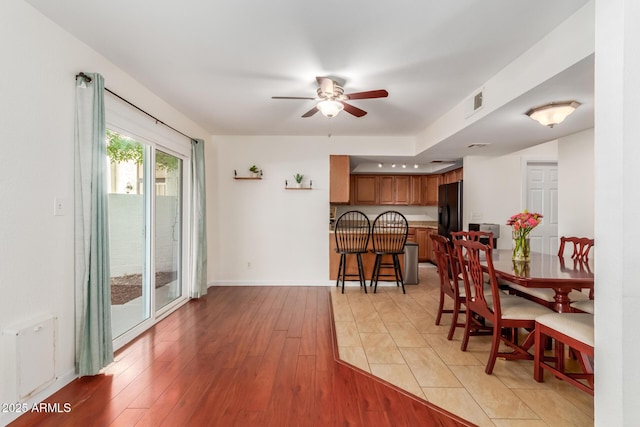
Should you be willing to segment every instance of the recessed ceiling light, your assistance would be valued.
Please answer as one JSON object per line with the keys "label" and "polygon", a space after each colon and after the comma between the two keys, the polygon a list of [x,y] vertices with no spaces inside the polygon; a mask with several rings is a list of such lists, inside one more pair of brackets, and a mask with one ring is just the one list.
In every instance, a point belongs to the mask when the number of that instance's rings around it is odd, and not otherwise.
{"label": "recessed ceiling light", "polygon": [[383,167],[383,164],[382,163],[378,163],[378,167],[381,168]]}
{"label": "recessed ceiling light", "polygon": [[403,163],[402,168],[406,168],[406,164],[404,164]]}
{"label": "recessed ceiling light", "polygon": [[396,166],[396,164],[394,163],[390,166],[393,168],[397,167]]}
{"label": "recessed ceiling light", "polygon": [[418,164],[414,164],[414,168],[416,169],[420,167],[419,166]]}

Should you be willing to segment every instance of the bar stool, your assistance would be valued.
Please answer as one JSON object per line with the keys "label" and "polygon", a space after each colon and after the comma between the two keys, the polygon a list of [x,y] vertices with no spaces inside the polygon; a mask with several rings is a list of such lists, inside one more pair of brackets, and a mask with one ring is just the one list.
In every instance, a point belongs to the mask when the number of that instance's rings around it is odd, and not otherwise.
{"label": "bar stool", "polygon": [[336,221],[334,232],[336,244],[336,252],[340,254],[340,259],[336,284],[336,288],[342,279],[342,293],[344,293],[344,285],[347,277],[356,277],[356,274],[346,274],[347,255],[356,255],[358,270],[357,276],[360,282],[360,286],[367,292],[362,259],[362,254],[367,252],[367,247],[370,234],[370,222],[367,216],[363,213],[359,211],[349,211],[342,214]]}
{"label": "bar stool", "polygon": [[[373,248],[372,252],[376,255],[370,286],[374,286],[374,293],[376,293],[378,281],[380,277],[395,277],[396,285],[402,287],[402,292],[406,294],[404,285],[400,263],[398,255],[403,254],[408,234],[408,222],[404,216],[399,212],[395,211],[386,211],[377,216],[373,223],[371,235]],[[393,268],[395,274],[380,274],[380,270],[384,268],[386,269]],[[391,262],[385,261],[383,257],[391,256]]]}

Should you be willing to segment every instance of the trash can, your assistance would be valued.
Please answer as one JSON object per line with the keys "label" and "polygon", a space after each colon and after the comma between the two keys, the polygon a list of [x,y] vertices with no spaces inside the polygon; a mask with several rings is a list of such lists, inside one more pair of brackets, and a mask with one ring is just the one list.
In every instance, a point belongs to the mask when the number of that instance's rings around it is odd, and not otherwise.
{"label": "trash can", "polygon": [[404,250],[404,283],[410,285],[417,285],[419,282],[418,266],[419,268],[418,259],[418,243],[414,242],[406,242]]}

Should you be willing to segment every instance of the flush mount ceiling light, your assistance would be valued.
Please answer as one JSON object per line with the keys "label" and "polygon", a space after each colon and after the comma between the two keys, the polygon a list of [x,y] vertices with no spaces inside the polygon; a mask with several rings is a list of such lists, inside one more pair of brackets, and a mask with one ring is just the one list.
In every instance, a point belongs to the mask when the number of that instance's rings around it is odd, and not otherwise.
{"label": "flush mount ceiling light", "polygon": [[335,117],[338,113],[344,109],[343,103],[337,101],[331,100],[325,100],[317,103],[317,108],[325,117],[330,118]]}
{"label": "flush mount ceiling light", "polygon": [[565,102],[554,102],[530,109],[526,114],[532,119],[537,121],[541,124],[548,127],[553,128],[553,126],[562,122],[568,116],[575,111],[576,108],[582,104],[575,101],[567,101]]}

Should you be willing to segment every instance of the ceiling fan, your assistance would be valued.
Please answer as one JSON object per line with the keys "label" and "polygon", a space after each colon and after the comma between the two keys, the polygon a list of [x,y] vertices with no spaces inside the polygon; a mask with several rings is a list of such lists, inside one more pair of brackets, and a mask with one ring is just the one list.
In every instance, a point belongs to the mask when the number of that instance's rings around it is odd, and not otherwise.
{"label": "ceiling fan", "polygon": [[367,112],[344,101],[350,100],[380,98],[388,97],[388,93],[385,89],[346,94],[344,94],[343,86],[335,79],[328,77],[315,77],[319,86],[317,90],[317,97],[291,97],[275,96],[271,99],[298,99],[320,101],[310,110],[301,116],[304,118],[310,117],[319,111],[326,117],[330,118],[334,117],[343,109],[347,112],[357,117],[361,117],[367,114]]}

